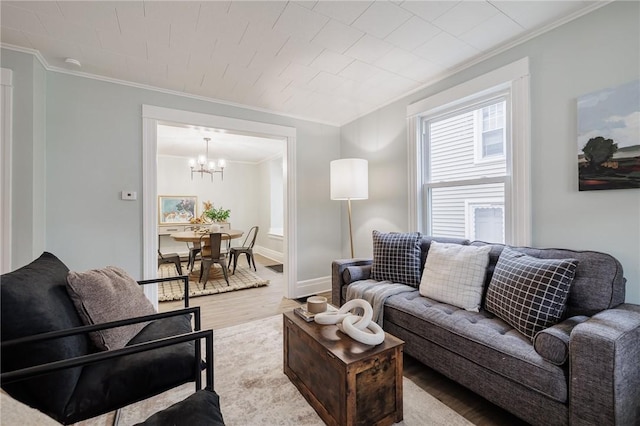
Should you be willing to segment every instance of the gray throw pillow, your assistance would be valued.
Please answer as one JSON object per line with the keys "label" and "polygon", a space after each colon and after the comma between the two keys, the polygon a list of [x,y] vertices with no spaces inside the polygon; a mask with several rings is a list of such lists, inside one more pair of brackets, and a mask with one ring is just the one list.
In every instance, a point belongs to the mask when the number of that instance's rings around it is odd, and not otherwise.
{"label": "gray throw pillow", "polygon": [[[67,279],[67,290],[84,324],[91,325],[154,314],[155,310],[136,281],[120,268],[111,266],[101,269],[97,269],[84,272],[69,272]],[[146,326],[146,322],[121,327],[102,330],[90,333],[90,338],[97,347],[103,350],[110,350],[122,348]]]}
{"label": "gray throw pillow", "polygon": [[505,246],[499,258],[491,281],[488,287],[485,305],[486,310],[493,313],[527,337],[532,340],[537,332],[559,322],[564,312],[571,284],[573,280],[578,263],[577,259],[539,259],[510,249]]}
{"label": "gray throw pillow", "polygon": [[411,233],[383,233],[373,230],[373,260],[371,270],[371,279],[382,281],[390,281],[394,283],[400,283],[415,287],[419,286],[420,282],[421,270],[420,246],[421,234],[417,232]]}

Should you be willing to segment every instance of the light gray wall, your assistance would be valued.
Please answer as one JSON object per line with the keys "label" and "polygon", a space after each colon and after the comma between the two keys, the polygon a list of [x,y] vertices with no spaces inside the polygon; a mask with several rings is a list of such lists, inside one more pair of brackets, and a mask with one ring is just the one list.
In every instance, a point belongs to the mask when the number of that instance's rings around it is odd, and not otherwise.
{"label": "light gray wall", "polygon": [[[557,247],[608,252],[619,259],[623,265],[627,279],[627,301],[640,303],[640,189],[578,192],[577,169],[576,98],[580,95],[640,78],[640,2],[615,2],[478,64],[369,115],[342,127],[341,157],[361,157],[369,160],[370,200],[354,202],[354,224],[357,228],[356,255],[372,255],[371,230],[408,231],[408,196],[406,106],[412,103],[526,56],[530,59],[531,83],[532,197],[533,245],[539,247]],[[348,232],[343,232],[343,255],[348,243]],[[343,213],[342,228],[347,230],[346,217]]]}
{"label": "light gray wall", "polygon": [[13,141],[12,180],[13,184],[12,199],[12,268],[15,269],[28,263],[41,253],[45,246],[45,213],[46,186],[45,173],[46,167],[44,150],[46,126],[45,114],[46,72],[38,60],[32,56],[3,50],[1,59],[3,67],[13,69]]}
{"label": "light gray wall", "polygon": [[[29,170],[39,156],[45,158],[46,187],[33,177],[14,179],[14,192],[30,199],[34,191],[44,191],[41,199],[46,200],[45,209],[33,211],[34,202],[21,201],[15,205],[14,217],[33,214],[35,219],[46,220],[45,248],[59,256],[71,269],[81,270],[108,265],[119,265],[136,277],[142,275],[142,104],[178,109],[295,127],[297,131],[297,154],[296,167],[298,171],[296,216],[298,227],[298,281],[330,276],[330,262],[339,256],[339,234],[325,232],[329,224],[339,222],[339,213],[328,197],[329,162],[339,156],[340,133],[337,127],[137,88],[53,72],[46,72],[46,148],[44,152],[33,130],[19,121],[16,127],[20,148],[15,150],[14,167],[18,170]],[[16,109],[15,118],[26,109],[33,116],[34,101],[25,102],[33,98],[34,84],[24,74],[33,75],[33,56],[2,49],[2,66],[13,70],[16,83],[14,97],[19,104],[27,102],[27,106]],[[14,236],[27,234],[22,228],[38,228],[31,219],[25,218],[14,224]],[[138,191],[138,202],[119,201],[119,192],[124,189]],[[33,258],[31,251],[18,257],[25,263]],[[316,190],[318,181],[327,188],[324,192]],[[43,104],[42,97],[37,99],[38,108]],[[24,143],[30,149],[22,149]],[[319,250],[307,250],[312,246]]]}

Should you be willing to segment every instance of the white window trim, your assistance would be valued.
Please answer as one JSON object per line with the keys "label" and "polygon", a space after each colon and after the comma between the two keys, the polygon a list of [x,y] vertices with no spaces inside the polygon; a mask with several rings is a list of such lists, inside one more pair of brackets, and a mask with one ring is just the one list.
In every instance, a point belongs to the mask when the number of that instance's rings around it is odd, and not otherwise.
{"label": "white window trim", "polygon": [[475,233],[474,218],[473,211],[478,208],[495,208],[500,207],[503,211],[503,216],[506,218],[504,210],[504,203],[502,199],[496,198],[479,198],[477,199],[465,199],[465,238],[470,239],[475,239],[474,235]]}
{"label": "white window trim", "polygon": [[426,200],[421,187],[423,172],[422,168],[421,117],[441,111],[455,104],[466,102],[500,89],[509,89],[511,96],[511,143],[506,147],[505,154],[511,158],[511,169],[506,171],[510,177],[505,184],[505,234],[510,236],[507,244],[526,246],[531,245],[532,232],[531,227],[530,141],[530,114],[529,61],[526,57],[510,64],[414,103],[407,107],[408,143],[409,201],[409,222],[411,229],[420,230],[426,229],[425,216]]}

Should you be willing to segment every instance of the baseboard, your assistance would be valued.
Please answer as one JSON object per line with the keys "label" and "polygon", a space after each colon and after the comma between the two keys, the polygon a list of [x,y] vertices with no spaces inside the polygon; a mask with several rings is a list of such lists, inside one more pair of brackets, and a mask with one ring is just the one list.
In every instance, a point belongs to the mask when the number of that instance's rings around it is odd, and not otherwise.
{"label": "baseboard", "polygon": [[256,245],[254,248],[255,253],[267,258],[275,261],[279,263],[284,263],[284,257],[283,253],[264,247]]}
{"label": "baseboard", "polygon": [[331,276],[327,276],[298,282],[296,288],[296,293],[294,298],[299,298],[324,292],[331,291]]}

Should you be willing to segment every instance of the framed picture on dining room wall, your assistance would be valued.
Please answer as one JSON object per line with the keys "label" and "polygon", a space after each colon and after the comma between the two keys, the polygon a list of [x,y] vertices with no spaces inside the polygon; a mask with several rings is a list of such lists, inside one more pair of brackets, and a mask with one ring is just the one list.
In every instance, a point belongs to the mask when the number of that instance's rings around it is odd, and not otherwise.
{"label": "framed picture on dining room wall", "polygon": [[159,220],[159,225],[170,224],[186,224],[190,223],[190,219],[195,218],[197,211],[197,196],[176,196],[160,195],[158,198]]}

